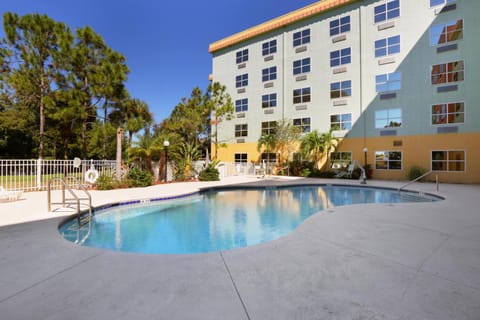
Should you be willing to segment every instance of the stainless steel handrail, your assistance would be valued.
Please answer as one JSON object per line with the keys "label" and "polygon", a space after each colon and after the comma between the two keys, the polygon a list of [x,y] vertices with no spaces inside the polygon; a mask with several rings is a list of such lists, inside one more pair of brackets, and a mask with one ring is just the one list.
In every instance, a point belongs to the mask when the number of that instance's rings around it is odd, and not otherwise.
{"label": "stainless steel handrail", "polygon": [[[431,170],[414,179],[403,185],[396,190],[399,192],[406,187],[411,184],[412,184],[434,172]],[[436,188],[437,193],[439,190],[439,183],[438,174],[436,174],[435,178]]]}

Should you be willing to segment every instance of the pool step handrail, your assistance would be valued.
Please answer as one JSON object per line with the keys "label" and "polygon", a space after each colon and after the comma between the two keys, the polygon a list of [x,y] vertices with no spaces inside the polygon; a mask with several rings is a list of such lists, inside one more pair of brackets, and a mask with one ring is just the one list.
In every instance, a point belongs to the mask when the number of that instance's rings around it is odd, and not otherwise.
{"label": "pool step handrail", "polygon": [[[420,176],[408,182],[397,189],[398,193],[399,192],[406,187],[418,181],[432,173],[433,173],[433,170],[430,170]],[[439,190],[439,183],[438,174],[436,174],[435,178],[436,188],[437,193]]]}
{"label": "pool step handrail", "polygon": [[353,160],[352,163],[354,169],[356,165],[361,171],[361,174],[359,179],[361,184],[366,184],[366,174],[365,170],[358,160]]}

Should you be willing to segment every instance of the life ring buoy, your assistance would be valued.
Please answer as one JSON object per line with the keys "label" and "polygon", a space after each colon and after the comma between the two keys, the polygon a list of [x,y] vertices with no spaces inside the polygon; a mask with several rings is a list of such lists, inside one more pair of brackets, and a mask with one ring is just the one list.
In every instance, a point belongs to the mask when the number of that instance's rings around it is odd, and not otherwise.
{"label": "life ring buoy", "polygon": [[88,170],[87,170],[85,174],[85,181],[91,184],[94,184],[97,180],[99,176],[99,175],[98,171],[92,168]]}

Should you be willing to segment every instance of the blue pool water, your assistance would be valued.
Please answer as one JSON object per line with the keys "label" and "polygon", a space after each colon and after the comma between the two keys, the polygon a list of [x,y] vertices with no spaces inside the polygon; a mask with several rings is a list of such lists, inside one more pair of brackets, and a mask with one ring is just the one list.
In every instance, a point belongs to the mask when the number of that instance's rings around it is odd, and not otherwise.
{"label": "blue pool water", "polygon": [[229,190],[203,192],[192,196],[171,200],[120,206],[96,212],[91,224],[85,223],[80,229],[76,218],[62,225],[60,231],[65,238],[83,245],[119,251],[146,253],[157,253],[180,254],[218,251],[253,245],[273,240],[288,234],[307,218],[326,209],[338,206],[366,203],[388,203],[430,201],[434,199],[410,193],[399,193],[391,190],[370,188],[327,186],[300,186],[296,187]]}

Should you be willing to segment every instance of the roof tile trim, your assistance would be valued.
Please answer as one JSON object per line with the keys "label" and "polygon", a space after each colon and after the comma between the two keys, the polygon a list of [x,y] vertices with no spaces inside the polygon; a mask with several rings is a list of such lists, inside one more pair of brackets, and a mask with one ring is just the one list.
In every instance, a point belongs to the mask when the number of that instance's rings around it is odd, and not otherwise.
{"label": "roof tile trim", "polygon": [[360,1],[358,0],[322,0],[305,7],[299,9],[291,12],[258,25],[235,34],[213,43],[209,47],[209,52],[212,53],[235,44],[282,27],[318,14],[351,2]]}

